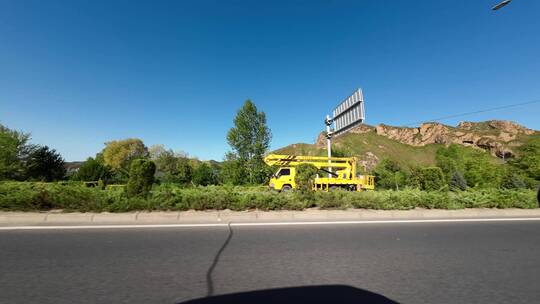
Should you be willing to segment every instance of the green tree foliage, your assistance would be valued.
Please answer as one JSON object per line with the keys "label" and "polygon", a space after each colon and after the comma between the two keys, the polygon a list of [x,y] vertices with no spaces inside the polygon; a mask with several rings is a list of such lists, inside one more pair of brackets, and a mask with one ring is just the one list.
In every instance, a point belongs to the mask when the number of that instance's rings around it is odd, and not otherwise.
{"label": "green tree foliage", "polygon": [[130,170],[130,166],[132,161],[136,159],[144,158],[148,157],[148,151],[146,147],[140,139],[130,138],[129,139],[117,140],[105,143],[106,146],[102,152],[103,155],[104,163],[113,169],[126,173]]}
{"label": "green tree foliage", "polygon": [[295,181],[297,189],[302,192],[307,192],[311,191],[313,186],[314,180],[319,170],[314,166],[310,164],[302,164],[296,167]]}
{"label": "green tree foliage", "polygon": [[442,189],[446,184],[443,172],[441,168],[437,167],[426,167],[421,169],[421,186],[422,190],[433,191]]}
{"label": "green tree foliage", "polygon": [[0,180],[13,179],[24,179],[24,161],[33,147],[27,143],[30,138],[30,134],[12,130],[0,124]]}
{"label": "green tree foliage", "polygon": [[40,146],[32,150],[28,156],[25,166],[26,178],[31,180],[52,181],[60,180],[64,178],[66,173],[65,162],[61,155],[54,150],[46,146]]}
{"label": "green tree foliage", "polygon": [[522,171],[530,178],[540,181],[540,138],[535,138],[528,141],[525,145],[521,146],[518,150],[519,154],[517,158],[509,162],[510,165]]}
{"label": "green tree foliage", "polygon": [[246,178],[247,174],[246,169],[243,163],[238,158],[236,154],[229,152],[225,154],[225,158],[222,164],[219,177],[220,181],[224,184],[239,185],[246,183]]}
{"label": "green tree foliage", "polygon": [[487,157],[482,157],[484,158],[479,158],[473,161],[469,161],[465,164],[464,175],[468,185],[478,188],[497,188],[501,184],[502,178],[502,174],[504,169],[502,165],[493,163],[493,162],[487,159]]}
{"label": "green tree foliage", "polygon": [[501,184],[501,188],[512,189],[526,188],[529,186],[528,185],[525,179],[521,176],[517,174],[506,175]]}
{"label": "green tree foliage", "polygon": [[348,157],[349,153],[348,153],[343,149],[338,148],[336,147],[332,147],[331,149],[331,153],[332,157]]}
{"label": "green tree foliage", "polygon": [[208,185],[213,185],[218,184],[218,175],[216,169],[204,162],[203,162],[196,167],[194,172],[193,175],[193,183],[197,185],[207,186]]}
{"label": "green tree foliage", "polygon": [[[253,102],[247,100],[237,114],[234,120],[234,127],[230,129],[227,135],[227,141],[232,148],[240,165],[245,168],[246,178],[242,179],[242,183],[247,183],[254,184],[261,183],[265,180],[267,173],[267,169],[263,157],[269,146],[271,138],[271,133],[266,124],[266,116],[264,112],[259,112]],[[235,166],[230,167],[235,168]]]}
{"label": "green tree foliage", "polygon": [[439,168],[441,168],[444,174],[447,181],[450,181],[452,177],[455,172],[463,172],[465,168],[465,158],[466,160],[465,152],[461,147],[455,144],[450,145],[450,146],[438,149],[436,153],[436,163]]}
{"label": "green tree foliage", "polygon": [[449,184],[455,171],[462,172],[466,181],[468,186],[472,187],[483,188],[497,187],[501,184],[504,167],[486,152],[477,150],[470,149],[454,144],[446,148],[441,148],[437,151],[436,158],[437,166],[442,169],[447,183]]}
{"label": "green tree foliage", "polygon": [[458,190],[463,191],[467,189],[467,183],[462,173],[458,171],[454,171],[454,172],[451,177],[449,184],[450,189],[454,191]]}
{"label": "green tree foliage", "polygon": [[150,147],[149,152],[151,160],[155,162],[156,166],[156,178],[163,182],[174,183],[187,184],[191,182],[193,173],[193,169],[188,158],[187,158],[185,154],[175,153],[171,150],[167,150],[161,145],[158,145]]}
{"label": "green tree foliage", "polygon": [[405,187],[408,183],[409,174],[407,171],[400,167],[398,163],[392,160],[388,159],[383,159],[377,165],[372,172],[375,177],[376,184],[378,188],[385,189],[394,189],[399,190],[400,187]]}
{"label": "green tree foliage", "polygon": [[415,167],[410,168],[410,172],[407,181],[407,185],[412,188],[419,189],[422,187],[422,167],[417,166]]}
{"label": "green tree foliage", "polygon": [[154,182],[154,176],[156,169],[154,162],[144,159],[134,159],[131,163],[128,182],[126,186],[127,195],[131,197],[135,196],[139,196],[146,197],[149,193],[151,189]]}
{"label": "green tree foliage", "polygon": [[178,157],[176,163],[176,171],[175,169],[174,174],[171,175],[171,181],[177,183],[186,184],[190,183],[193,177],[193,168],[188,158],[182,157]]}
{"label": "green tree foliage", "polygon": [[533,187],[537,186],[532,181],[527,175],[526,172],[512,166],[506,166],[506,169],[502,178],[501,187],[507,189],[535,188]]}
{"label": "green tree foliage", "polygon": [[108,183],[112,177],[112,173],[109,167],[104,164],[96,159],[89,157],[81,166],[78,170],[73,177],[73,180],[86,181],[96,181],[100,180],[104,182],[104,183]]}
{"label": "green tree foliage", "polygon": [[540,139],[534,138],[529,140],[526,144],[518,148],[518,156],[510,161],[506,164],[498,164],[486,153],[479,151],[470,151],[467,153],[461,153],[461,156],[456,161],[461,164],[466,179],[469,186],[480,188],[495,188],[499,187],[508,188],[535,188],[540,178]]}

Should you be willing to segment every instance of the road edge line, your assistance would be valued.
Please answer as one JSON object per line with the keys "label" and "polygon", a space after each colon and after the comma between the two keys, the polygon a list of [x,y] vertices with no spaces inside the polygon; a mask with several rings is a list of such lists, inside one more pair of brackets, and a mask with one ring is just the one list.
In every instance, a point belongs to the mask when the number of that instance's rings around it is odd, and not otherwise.
{"label": "road edge line", "polygon": [[[231,222],[229,226],[236,227],[276,226],[329,225],[359,225],[382,224],[411,224],[434,223],[455,223],[478,222],[499,222],[522,221],[540,221],[540,217],[524,217],[520,218],[478,218],[444,219],[421,219],[399,220],[364,220],[324,221],[302,221],[280,222]],[[21,230],[55,230],[114,229],[137,229],[160,228],[200,228],[223,227],[227,227],[230,223],[194,223],[192,224],[120,224],[116,225],[112,224],[104,225],[64,225],[48,226],[44,225],[40,226],[6,226],[0,227],[0,231]]]}

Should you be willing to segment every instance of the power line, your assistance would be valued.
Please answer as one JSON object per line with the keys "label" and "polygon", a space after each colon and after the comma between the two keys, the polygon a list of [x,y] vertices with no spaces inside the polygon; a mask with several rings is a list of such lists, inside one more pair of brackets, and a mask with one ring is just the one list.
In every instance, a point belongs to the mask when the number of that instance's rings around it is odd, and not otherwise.
{"label": "power line", "polygon": [[432,122],[433,122],[466,116],[483,113],[499,110],[516,107],[528,105],[538,103],[540,103],[540,100],[534,100],[532,101],[526,102],[507,105],[496,107],[479,110],[471,112],[467,112],[463,113],[440,117],[424,121],[419,121],[406,124],[403,126],[409,126],[421,124],[427,121]]}

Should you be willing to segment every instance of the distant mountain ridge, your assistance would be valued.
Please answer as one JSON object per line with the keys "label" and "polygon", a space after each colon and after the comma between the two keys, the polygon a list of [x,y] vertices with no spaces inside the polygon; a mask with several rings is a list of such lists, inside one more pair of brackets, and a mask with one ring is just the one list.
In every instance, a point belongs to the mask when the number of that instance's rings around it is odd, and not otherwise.
{"label": "distant mountain ridge", "polygon": [[[434,165],[436,151],[439,147],[457,144],[471,148],[485,150],[493,156],[500,158],[511,158],[517,154],[517,148],[533,137],[540,137],[540,131],[530,129],[511,121],[499,120],[490,120],[482,122],[461,122],[455,127],[435,122],[426,122],[417,127],[399,127],[380,124],[376,126],[364,125],[357,126],[346,133],[336,137],[333,141],[334,148],[341,150],[346,154],[357,156],[360,160],[360,165],[369,171],[383,158],[393,159],[405,165]],[[325,155],[326,138],[324,133],[320,133],[314,144],[294,144],[277,150],[276,153],[296,154]]]}

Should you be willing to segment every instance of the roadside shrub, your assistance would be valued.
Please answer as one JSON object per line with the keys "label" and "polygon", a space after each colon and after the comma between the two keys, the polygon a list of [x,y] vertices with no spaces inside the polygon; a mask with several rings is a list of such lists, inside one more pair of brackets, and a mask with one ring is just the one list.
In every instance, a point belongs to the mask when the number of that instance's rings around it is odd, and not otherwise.
{"label": "roadside shrub", "polygon": [[6,183],[0,183],[0,209],[7,210],[17,210],[26,211],[39,210],[62,209],[72,211],[79,211],[83,212],[90,211],[102,210],[106,201],[106,192],[100,190],[96,188],[91,188],[87,187],[82,184],[70,184],[64,185],[57,183],[47,183],[37,182],[33,183],[27,182],[8,182]]}
{"label": "roadside shrub", "polygon": [[104,191],[98,187],[87,187],[82,183],[0,182],[0,210],[37,211],[42,210],[61,209],[65,211],[96,212],[122,212],[140,210],[221,210],[225,209],[236,210],[302,210],[307,208],[336,209],[356,208],[390,210],[405,210],[417,208],[440,209],[484,208],[534,208],[538,207],[536,190],[524,189],[482,189],[450,192],[446,191],[425,191],[415,189],[350,192],[342,190],[328,192],[318,191],[278,193],[265,187],[228,186],[186,187],[170,184],[157,185],[147,196],[128,196],[121,186],[107,187]]}
{"label": "roadside shrub", "polygon": [[154,180],[154,176],[156,168],[155,164],[152,161],[144,159],[136,159],[131,163],[130,170],[129,178],[126,189],[127,193],[129,197],[139,196],[146,197],[149,193],[152,187]]}
{"label": "roadside shrub", "polygon": [[304,194],[304,201],[311,207],[318,207],[324,209],[343,209],[352,208],[352,204],[349,196],[349,192],[339,189],[338,190],[327,192],[320,191],[314,192],[310,192],[311,197],[306,197]]}
{"label": "roadside shrub", "polygon": [[536,208],[535,196],[533,191],[523,189],[519,190],[497,189],[481,189],[483,190],[458,192],[453,194],[453,200],[462,205],[463,208]]}
{"label": "roadside shrub", "polygon": [[251,209],[270,210],[279,210],[284,208],[286,204],[290,199],[291,196],[286,193],[283,195],[270,191],[254,191],[253,190],[244,192],[242,191],[235,195],[236,201],[236,205],[231,205],[229,209],[234,210],[247,210]]}
{"label": "roadside shrub", "polygon": [[383,191],[364,191],[366,192],[361,192],[356,195],[351,196],[349,199],[353,208],[372,209],[380,209],[380,206],[383,206],[385,199]]}

